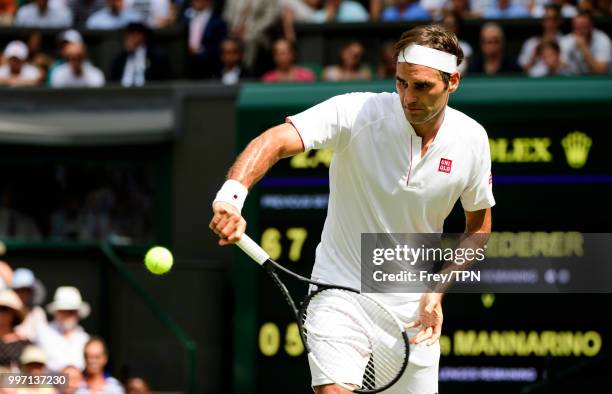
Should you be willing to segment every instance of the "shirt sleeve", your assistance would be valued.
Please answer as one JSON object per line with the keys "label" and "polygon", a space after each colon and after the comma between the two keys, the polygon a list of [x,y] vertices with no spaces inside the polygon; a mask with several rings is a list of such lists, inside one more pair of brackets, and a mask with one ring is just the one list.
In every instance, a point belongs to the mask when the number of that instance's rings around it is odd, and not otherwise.
{"label": "shirt sleeve", "polygon": [[371,97],[372,93],[352,93],[333,97],[298,114],[287,117],[286,121],[292,124],[296,129],[300,135],[306,151],[313,149],[320,149],[325,148],[340,151],[347,146],[350,141],[352,135],[356,120],[362,111],[367,99]]}
{"label": "shirt sleeve", "polygon": [[602,62],[609,62],[612,54],[611,47],[610,39],[602,32],[600,42],[594,46],[593,51],[593,56],[597,61]]}
{"label": "shirt sleeve", "polygon": [[483,129],[483,137],[479,138],[478,147],[475,152],[476,156],[473,172],[470,182],[461,195],[461,201],[463,208],[467,211],[474,211],[489,208],[495,205],[492,188],[491,160],[489,142]]}

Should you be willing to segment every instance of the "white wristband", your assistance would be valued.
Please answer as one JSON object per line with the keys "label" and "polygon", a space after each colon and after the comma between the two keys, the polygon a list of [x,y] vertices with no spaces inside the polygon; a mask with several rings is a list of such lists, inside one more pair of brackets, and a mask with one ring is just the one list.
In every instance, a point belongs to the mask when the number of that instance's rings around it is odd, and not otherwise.
{"label": "white wristband", "polygon": [[245,201],[248,194],[248,189],[243,185],[239,182],[235,180],[230,179],[226,181],[218,192],[213,202],[213,206],[217,202],[225,202],[237,208],[240,213]]}

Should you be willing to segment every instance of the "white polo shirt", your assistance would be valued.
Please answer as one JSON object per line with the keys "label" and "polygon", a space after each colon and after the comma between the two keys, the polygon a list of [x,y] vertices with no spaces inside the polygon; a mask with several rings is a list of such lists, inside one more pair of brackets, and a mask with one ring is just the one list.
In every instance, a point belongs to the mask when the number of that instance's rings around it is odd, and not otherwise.
{"label": "white polo shirt", "polygon": [[443,123],[425,155],[421,158],[421,140],[405,117],[398,93],[353,93],[334,97],[299,114],[287,118],[300,133],[306,150],[325,148],[335,150],[329,171],[330,181],[330,195],[327,215],[312,274],[314,279],[333,284],[360,288],[360,261],[361,233],[439,233],[443,231],[443,223],[459,198],[465,210],[473,211],[491,207],[495,204],[492,192],[490,151],[486,131],[478,122],[447,106]]}

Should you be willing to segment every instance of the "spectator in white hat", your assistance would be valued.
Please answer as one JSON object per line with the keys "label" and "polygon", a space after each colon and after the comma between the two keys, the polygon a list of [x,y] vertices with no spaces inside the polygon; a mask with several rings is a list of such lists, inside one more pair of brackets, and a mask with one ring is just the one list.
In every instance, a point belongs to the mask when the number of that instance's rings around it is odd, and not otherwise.
{"label": "spectator in white hat", "polygon": [[[49,372],[46,367],[46,357],[44,351],[37,346],[33,345],[28,345],[23,351],[20,357],[21,372],[30,376],[40,376]],[[36,381],[34,379],[33,384],[29,384],[25,387],[18,387],[15,394],[53,394],[55,391],[53,387],[36,385]]]}
{"label": "spectator in white hat", "polygon": [[12,288],[19,297],[24,306],[25,317],[22,323],[16,327],[16,332],[21,336],[28,339],[33,342],[37,342],[36,334],[40,331],[39,327],[43,327],[47,325],[47,320],[45,312],[40,306],[44,300],[45,296],[45,289],[42,283],[36,278],[31,270],[26,268],[19,268],[14,271],[13,276]]}
{"label": "spectator in white hat", "polygon": [[72,23],[72,13],[68,7],[62,2],[49,2],[49,0],[35,0],[28,4],[21,6],[17,12],[14,24],[20,27],[43,28],[59,28],[70,27]]}
{"label": "spectator in white hat", "polygon": [[50,83],[52,87],[60,88],[73,87],[102,87],[105,83],[105,77],[101,70],[96,67],[87,60],[87,51],[84,43],[69,43],[64,46],[62,53],[66,62],[54,69],[53,73],[51,76]]}
{"label": "spectator in white hat", "polygon": [[47,366],[54,371],[58,371],[69,365],[84,369],[83,349],[90,337],[79,324],[80,320],[86,318],[90,312],[90,305],[83,301],[80,292],[76,287],[68,286],[62,286],[55,291],[53,302],[47,306],[47,311],[54,316],[51,323],[37,333],[38,342],[47,356]]}
{"label": "spectator in white hat", "polygon": [[20,337],[15,331],[15,327],[22,322],[24,316],[23,309],[23,305],[18,297],[12,289],[4,289],[0,291],[0,367],[12,367],[17,365],[21,354],[23,350],[30,342]]}
{"label": "spectator in white hat", "polygon": [[0,67],[0,85],[16,87],[19,86],[33,86],[40,83],[41,76],[40,72],[36,67],[29,64],[27,62],[29,52],[26,43],[16,40],[10,42],[6,47],[3,54],[6,63]]}

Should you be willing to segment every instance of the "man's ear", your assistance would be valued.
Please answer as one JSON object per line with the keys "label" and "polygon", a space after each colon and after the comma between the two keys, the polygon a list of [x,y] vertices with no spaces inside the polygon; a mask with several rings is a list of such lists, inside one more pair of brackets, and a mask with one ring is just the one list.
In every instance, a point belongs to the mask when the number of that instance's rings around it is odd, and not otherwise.
{"label": "man's ear", "polygon": [[449,92],[452,93],[457,90],[460,82],[460,75],[459,71],[456,71],[451,74],[449,82]]}

